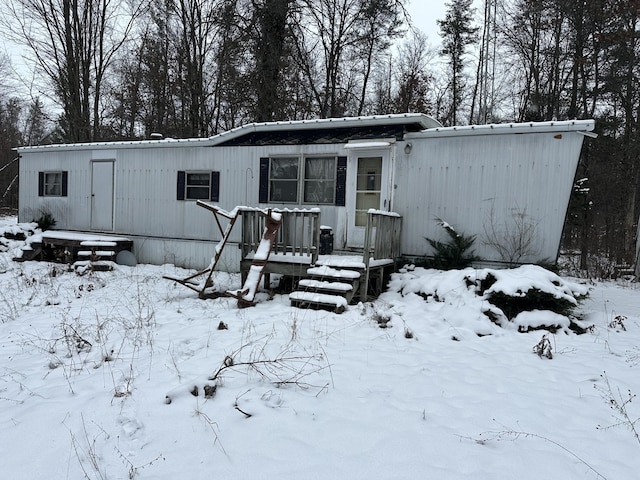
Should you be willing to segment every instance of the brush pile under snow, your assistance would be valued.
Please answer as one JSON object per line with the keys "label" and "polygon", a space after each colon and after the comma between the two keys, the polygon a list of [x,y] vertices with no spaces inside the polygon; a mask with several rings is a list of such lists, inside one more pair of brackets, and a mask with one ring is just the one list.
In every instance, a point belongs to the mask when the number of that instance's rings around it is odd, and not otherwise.
{"label": "brush pile under snow", "polygon": [[540,266],[526,265],[513,269],[478,269],[468,268],[461,270],[442,271],[417,267],[406,267],[392,277],[388,289],[405,297],[412,295],[422,297],[432,308],[439,303],[482,312],[483,316],[474,316],[479,324],[472,327],[479,336],[491,333],[492,328],[488,323],[521,331],[540,329],[560,330],[569,328],[575,319],[572,314],[574,308],[578,306],[578,301],[588,295],[589,290],[587,286],[566,280]]}

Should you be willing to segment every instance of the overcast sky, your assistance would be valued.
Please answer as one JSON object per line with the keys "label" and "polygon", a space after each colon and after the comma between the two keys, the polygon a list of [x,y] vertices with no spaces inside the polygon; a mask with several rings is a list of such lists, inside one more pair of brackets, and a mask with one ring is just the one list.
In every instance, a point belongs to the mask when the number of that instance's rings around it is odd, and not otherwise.
{"label": "overcast sky", "polygon": [[439,30],[437,24],[437,20],[442,20],[445,16],[446,7],[445,6],[446,0],[409,0],[407,7],[409,13],[415,26],[421,30],[427,35],[429,43],[433,45],[440,43]]}

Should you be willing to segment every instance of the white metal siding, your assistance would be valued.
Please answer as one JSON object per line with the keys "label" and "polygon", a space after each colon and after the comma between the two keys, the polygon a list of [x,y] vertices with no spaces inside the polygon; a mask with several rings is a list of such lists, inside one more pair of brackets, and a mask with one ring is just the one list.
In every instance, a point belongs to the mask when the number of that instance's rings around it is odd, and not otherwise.
{"label": "white metal siding", "polygon": [[436,217],[446,221],[464,234],[477,235],[475,246],[476,255],[495,262],[501,260],[495,249],[486,244],[485,227],[490,228],[492,215],[497,230],[514,230],[513,214],[526,213],[527,221],[535,224],[537,257],[527,260],[555,259],[560,239],[583,136],[565,132],[559,140],[552,133],[412,139],[413,148],[409,156],[401,152],[397,161],[396,191],[394,210],[406,217],[403,226],[403,253],[410,255],[423,255],[431,251],[424,237],[445,239],[443,231],[436,223]]}
{"label": "white metal siding", "polygon": [[[178,170],[211,170],[220,172],[220,201],[216,204],[228,211],[237,206],[258,206],[259,160],[262,156],[290,154],[315,154],[320,153],[338,155],[341,149],[333,145],[314,145],[303,148],[299,146],[253,147],[188,147],[172,149],[133,149],[120,151],[117,164],[115,231],[137,235],[204,240],[219,240],[220,234],[212,214],[192,201],[176,200],[177,174]],[[337,227],[337,207],[322,205],[322,222]],[[288,204],[269,204],[275,208],[292,208],[300,206]],[[240,228],[236,227],[230,241],[239,241]]]}
{"label": "white metal siding", "polygon": [[[55,228],[62,229],[90,229],[91,206],[90,199],[91,180],[90,163],[91,152],[85,151],[75,151],[73,152],[48,152],[43,154],[33,153],[22,154],[20,162],[19,221],[28,222],[38,218],[43,210],[51,212],[57,223]],[[38,173],[43,171],[68,171],[68,197],[38,197]]]}

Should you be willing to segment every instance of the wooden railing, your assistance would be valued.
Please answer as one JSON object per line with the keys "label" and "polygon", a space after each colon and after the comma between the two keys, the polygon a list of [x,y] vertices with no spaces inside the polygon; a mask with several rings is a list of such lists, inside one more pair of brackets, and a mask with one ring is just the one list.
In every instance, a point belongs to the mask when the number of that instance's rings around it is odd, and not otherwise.
{"label": "wooden railing", "polygon": [[[316,264],[318,259],[320,240],[320,209],[277,209],[271,210],[282,215],[282,221],[265,270],[265,279],[268,284],[269,273],[277,273],[282,275],[295,277],[304,276],[307,268]],[[393,267],[395,261],[401,254],[400,240],[402,227],[402,217],[395,213],[372,210],[368,212],[362,261],[364,265],[364,282],[360,282],[360,297],[365,300],[369,287],[370,275],[375,275],[380,287],[384,272]],[[244,277],[254,255],[257,251],[265,229],[265,216],[263,210],[244,208],[239,211],[242,218],[242,238],[240,242],[241,254],[241,271]]]}
{"label": "wooden railing", "polygon": [[390,261],[394,262],[401,254],[401,246],[402,218],[399,214],[392,212],[386,212],[374,210],[370,210],[367,215],[367,223],[363,251],[363,262],[365,266],[365,273],[364,292],[368,292],[370,271],[372,266],[376,266],[377,261]]}
{"label": "wooden railing", "polygon": [[373,260],[390,259],[394,260],[400,256],[401,248],[400,243],[402,227],[402,218],[399,214],[392,212],[372,211],[368,211],[363,254],[363,262],[367,265]]}
{"label": "wooden railing", "polygon": [[[320,237],[320,209],[314,208],[312,209],[273,209],[272,211],[282,215],[282,221],[271,254],[284,254],[296,257],[304,256],[309,257],[310,265],[315,265],[318,257]],[[242,238],[240,244],[242,260],[247,258],[252,252],[256,252],[265,228],[265,216],[257,209],[244,208],[239,211],[242,217]]]}

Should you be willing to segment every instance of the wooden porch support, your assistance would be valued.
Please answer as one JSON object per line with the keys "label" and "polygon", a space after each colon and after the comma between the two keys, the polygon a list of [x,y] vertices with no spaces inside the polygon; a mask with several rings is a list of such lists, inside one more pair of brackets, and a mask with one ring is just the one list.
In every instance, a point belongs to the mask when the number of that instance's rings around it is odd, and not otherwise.
{"label": "wooden porch support", "polygon": [[[198,199],[195,204],[212,212],[216,223],[221,233],[222,237],[216,246],[214,256],[209,266],[205,269],[185,278],[178,278],[166,275],[162,277],[171,280],[181,284],[197,292],[200,298],[206,298],[205,289],[211,286],[211,278],[235,223],[238,215],[238,210],[228,212],[220,208],[206,203]],[[230,221],[224,229],[218,216],[222,216]],[[193,279],[207,274],[206,279],[202,282],[197,282]]]}

